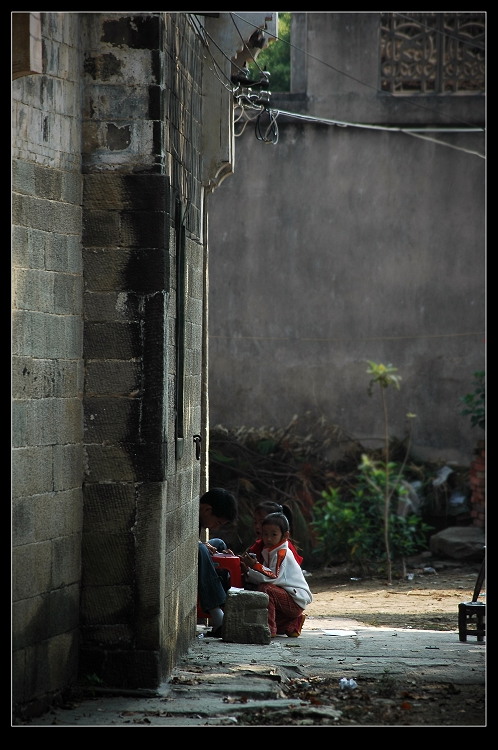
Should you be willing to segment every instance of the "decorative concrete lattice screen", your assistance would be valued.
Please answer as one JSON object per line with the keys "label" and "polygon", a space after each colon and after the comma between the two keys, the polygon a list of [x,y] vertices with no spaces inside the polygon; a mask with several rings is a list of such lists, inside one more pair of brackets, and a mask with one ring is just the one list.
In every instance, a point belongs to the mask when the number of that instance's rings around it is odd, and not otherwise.
{"label": "decorative concrete lattice screen", "polygon": [[423,94],[479,94],[485,91],[485,13],[382,13],[381,18],[380,43],[380,86],[382,91],[397,95]]}

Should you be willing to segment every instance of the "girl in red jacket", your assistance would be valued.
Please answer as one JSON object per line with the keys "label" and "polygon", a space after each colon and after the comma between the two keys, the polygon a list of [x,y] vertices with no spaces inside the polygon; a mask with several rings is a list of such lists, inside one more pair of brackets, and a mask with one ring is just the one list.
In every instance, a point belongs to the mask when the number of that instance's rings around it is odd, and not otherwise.
{"label": "girl in red jacket", "polygon": [[287,517],[282,513],[269,513],[262,522],[262,532],[263,548],[261,554],[264,562],[259,562],[256,557],[248,553],[241,556],[241,565],[245,568],[248,581],[268,596],[268,624],[271,636],[284,635],[295,637],[300,636],[305,617],[304,609],[312,600],[312,594],[302,570],[289,548],[288,540],[290,531]]}
{"label": "girl in red jacket", "polygon": [[[259,562],[263,562],[262,553],[264,544],[261,537],[262,533],[262,522],[267,515],[271,513],[282,513],[286,516],[289,526],[289,533],[292,534],[292,514],[290,508],[285,505],[281,505],[273,501],[266,500],[259,503],[254,510],[254,526],[256,534],[256,541],[250,546],[246,552],[254,554]],[[289,536],[288,540],[288,545],[300,567],[304,559],[299,553],[296,547]]]}

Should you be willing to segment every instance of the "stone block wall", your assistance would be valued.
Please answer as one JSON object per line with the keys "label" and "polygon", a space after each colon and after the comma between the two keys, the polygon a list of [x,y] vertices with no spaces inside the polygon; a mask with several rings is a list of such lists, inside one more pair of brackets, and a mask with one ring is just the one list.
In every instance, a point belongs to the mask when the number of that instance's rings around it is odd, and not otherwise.
{"label": "stone block wall", "polygon": [[[204,292],[203,199],[200,175],[201,43],[184,14],[149,14],[44,13],[21,19],[16,39],[25,39],[26,51],[13,85],[12,313],[13,643],[13,699],[15,710],[35,713],[77,680],[96,673],[106,685],[156,686],[188,646],[196,625],[197,506],[202,463],[196,460],[193,434],[205,433]],[[177,451],[178,340],[177,263],[181,253],[183,274],[182,393],[183,423],[182,452]],[[36,76],[29,55],[35,28],[43,49],[43,68]]]}
{"label": "stone block wall", "polygon": [[85,480],[84,487],[85,513],[83,545],[81,676],[95,671],[108,684],[130,687],[156,687],[186,646],[196,619],[196,507],[201,474],[192,437],[202,429],[201,393],[204,271],[200,215],[198,119],[189,116],[191,108],[200,109],[200,44],[191,34],[184,14],[140,14],[131,16],[111,14],[83,18],[86,46],[83,114],[84,226],[83,230],[85,399],[84,404]]}
{"label": "stone block wall", "polygon": [[[13,675],[13,712],[35,714],[62,696],[77,681],[97,677],[108,687],[155,687],[167,676],[196,633],[198,498],[208,485],[207,270],[207,195],[233,167],[233,98],[205,55],[203,23],[225,43],[220,67],[229,81],[231,57],[245,45],[228,12],[208,16],[183,12],[20,12],[12,13],[16,51],[13,61],[12,281]],[[255,28],[250,18],[245,26],[247,41]],[[201,456],[196,456],[196,437],[202,436]],[[251,14],[264,25],[267,12]]]}
{"label": "stone block wall", "polygon": [[[83,379],[82,258],[81,254],[82,196],[79,107],[81,88],[79,73],[81,62],[77,18],[70,14],[35,15],[40,45],[43,34],[43,75],[18,76],[12,86],[12,421],[12,639],[13,703],[35,710],[74,679],[78,663],[82,522],[83,432],[82,405]],[[21,34],[17,43],[25,43],[24,70],[42,72],[36,62],[31,64],[32,42]],[[33,29],[24,16],[22,26]]]}

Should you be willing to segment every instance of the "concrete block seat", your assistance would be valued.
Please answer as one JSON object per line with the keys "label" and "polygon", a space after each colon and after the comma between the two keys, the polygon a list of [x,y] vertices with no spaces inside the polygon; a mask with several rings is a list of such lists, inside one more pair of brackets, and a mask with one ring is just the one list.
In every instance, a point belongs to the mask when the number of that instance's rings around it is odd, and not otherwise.
{"label": "concrete block seat", "polygon": [[232,589],[228,594],[224,609],[225,614],[221,630],[221,636],[224,642],[241,643],[249,643],[267,645],[271,642],[271,636],[268,624],[268,595],[262,592]]}

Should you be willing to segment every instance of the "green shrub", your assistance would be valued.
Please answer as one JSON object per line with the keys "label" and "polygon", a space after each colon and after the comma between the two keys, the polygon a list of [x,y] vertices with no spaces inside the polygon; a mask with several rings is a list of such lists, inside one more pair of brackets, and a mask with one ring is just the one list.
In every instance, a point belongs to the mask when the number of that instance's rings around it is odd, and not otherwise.
{"label": "green shrub", "polygon": [[270,42],[268,46],[260,52],[256,59],[256,62],[250,61],[248,65],[251,75],[255,78],[259,78],[259,72],[264,69],[270,73],[270,90],[273,92],[286,92],[290,91],[290,54],[291,12],[279,12],[278,31],[278,39]]}
{"label": "green shrub", "polygon": [[[316,552],[322,557],[325,565],[335,562],[349,562],[364,574],[386,570],[386,557],[384,539],[384,509],[386,482],[386,465],[382,462],[376,462],[364,455],[360,464],[357,484],[347,495],[332,487],[322,493],[322,499],[315,504],[313,525],[318,541]],[[417,515],[400,512],[408,493],[406,485],[400,476],[398,464],[389,463],[389,476],[397,478],[389,482],[389,549],[393,560],[402,562],[405,557],[426,549],[429,533],[434,530]]]}
{"label": "green shrub", "polygon": [[474,373],[474,391],[460,398],[460,402],[466,407],[460,412],[464,416],[470,416],[471,424],[472,428],[476,426],[484,430],[485,426],[485,371],[478,371]]}

